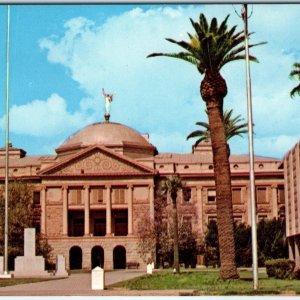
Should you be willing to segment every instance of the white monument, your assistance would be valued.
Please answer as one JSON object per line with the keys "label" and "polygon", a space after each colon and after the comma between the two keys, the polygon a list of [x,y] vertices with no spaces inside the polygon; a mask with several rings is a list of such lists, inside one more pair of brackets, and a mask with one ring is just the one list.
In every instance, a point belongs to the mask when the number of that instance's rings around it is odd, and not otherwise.
{"label": "white monument", "polygon": [[104,290],[104,282],[105,278],[104,275],[104,271],[101,267],[97,266],[92,271],[92,289],[95,290]]}
{"label": "white monument", "polygon": [[148,263],[150,264],[147,264],[147,274],[152,274],[153,272],[152,264]]}
{"label": "white monument", "polygon": [[41,256],[36,256],[36,251],[35,244],[36,246],[35,237],[35,228],[24,228],[24,256],[19,256],[15,258],[15,266],[14,277],[28,277],[45,276],[49,276],[49,273],[45,269],[45,259]]}
{"label": "white monument", "polygon": [[64,256],[62,255],[57,255],[56,258],[56,267],[55,276],[64,277],[68,277],[69,275],[66,269],[66,261]]}

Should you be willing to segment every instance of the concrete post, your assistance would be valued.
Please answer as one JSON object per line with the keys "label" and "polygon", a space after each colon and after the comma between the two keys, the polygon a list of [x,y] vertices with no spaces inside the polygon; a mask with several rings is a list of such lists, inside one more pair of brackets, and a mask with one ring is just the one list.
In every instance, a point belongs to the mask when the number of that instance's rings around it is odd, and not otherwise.
{"label": "concrete post", "polygon": [[92,285],[92,290],[104,290],[104,270],[98,266],[92,270],[92,281],[91,279]]}

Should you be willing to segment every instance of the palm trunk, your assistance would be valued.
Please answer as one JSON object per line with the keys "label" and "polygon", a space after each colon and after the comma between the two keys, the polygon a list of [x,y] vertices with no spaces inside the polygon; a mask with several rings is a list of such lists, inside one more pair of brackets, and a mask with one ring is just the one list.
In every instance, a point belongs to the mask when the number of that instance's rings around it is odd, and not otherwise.
{"label": "palm trunk", "polygon": [[220,277],[223,279],[235,279],[239,278],[237,271],[235,260],[235,246],[234,237],[233,216],[232,201],[231,178],[228,147],[226,140],[223,118],[223,99],[227,92],[226,82],[225,81],[218,72],[207,74],[201,84],[201,94],[203,99],[206,103],[208,114],[212,147],[213,154],[214,172],[217,201],[217,219],[219,242],[221,268],[220,271]]}
{"label": "palm trunk", "polygon": [[173,249],[174,261],[174,265],[175,273],[178,274],[180,273],[179,260],[179,247],[178,228],[178,224],[177,205],[176,201],[177,199],[177,194],[175,193],[171,195],[172,201],[172,212],[173,230],[174,244]]}

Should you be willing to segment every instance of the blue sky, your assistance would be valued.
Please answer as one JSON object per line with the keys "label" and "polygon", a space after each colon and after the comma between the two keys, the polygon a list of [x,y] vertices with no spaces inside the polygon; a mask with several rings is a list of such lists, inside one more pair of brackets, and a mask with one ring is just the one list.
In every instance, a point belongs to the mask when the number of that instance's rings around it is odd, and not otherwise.
{"label": "blue sky", "polygon": [[[123,123],[143,133],[149,133],[151,142],[162,152],[190,152],[193,141],[186,141],[186,136],[192,131],[198,129],[194,122],[206,119],[204,103],[199,94],[199,85],[202,78],[193,66],[181,61],[169,58],[159,58],[145,59],[151,52],[171,52],[182,50],[163,39],[169,37],[178,40],[187,38],[187,32],[194,33],[188,18],[197,19],[200,13],[204,13],[209,19],[215,15],[220,21],[230,13],[229,24],[243,30],[242,22],[233,9],[240,11],[240,5],[172,5],[91,5],[29,6],[11,6],[11,51],[10,112],[11,122],[10,139],[14,146],[25,149],[29,155],[50,154],[70,135],[86,125],[103,120],[104,102],[101,90],[115,94],[111,109],[111,121]],[[300,4],[290,5],[268,5],[253,5],[253,13],[249,21],[250,31],[256,32],[251,37],[252,42],[268,41],[268,44],[252,49],[251,53],[257,56],[260,64],[251,63],[252,87],[255,137],[254,144],[256,154],[281,158],[300,137],[300,98],[290,99],[289,92],[298,82],[290,80],[288,76],[294,62],[300,60]],[[233,108],[236,114],[240,114],[246,119],[245,63],[241,61],[227,65],[221,73],[227,82],[229,91],[225,101],[225,109]],[[1,102],[0,111],[0,146],[4,146],[5,88],[6,6],[0,6],[0,91]],[[248,141],[245,137],[233,139],[231,143],[232,153],[248,153]]]}

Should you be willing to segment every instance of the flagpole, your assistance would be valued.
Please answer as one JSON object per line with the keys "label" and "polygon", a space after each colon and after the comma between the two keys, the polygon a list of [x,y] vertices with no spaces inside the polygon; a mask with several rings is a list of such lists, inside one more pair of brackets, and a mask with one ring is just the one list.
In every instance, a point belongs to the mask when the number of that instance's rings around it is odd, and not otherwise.
{"label": "flagpole", "polygon": [[249,39],[248,30],[248,19],[247,4],[243,5],[242,15],[244,22],[245,47],[246,61],[246,71],[247,93],[247,106],[248,116],[249,150],[249,154],[250,176],[250,192],[251,214],[251,226],[252,246],[253,280],[253,286],[254,290],[258,290],[258,269],[257,246],[257,240],[256,217],[255,189],[254,159],[253,134],[253,128],[252,105],[251,82],[250,72],[249,53],[248,37]]}
{"label": "flagpole", "polygon": [[10,4],[7,7],[7,38],[6,43],[7,41],[6,50],[6,123],[5,146],[5,216],[4,239],[4,253],[3,272],[4,276],[8,274],[8,193],[9,171],[9,79],[10,73],[9,75],[10,66],[9,61],[10,63]]}

